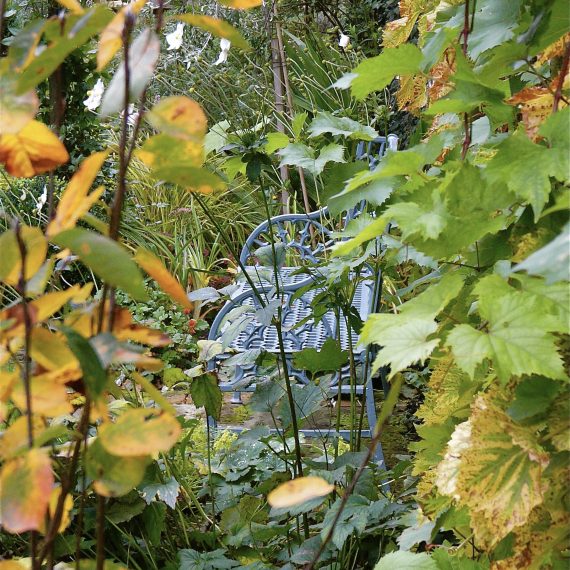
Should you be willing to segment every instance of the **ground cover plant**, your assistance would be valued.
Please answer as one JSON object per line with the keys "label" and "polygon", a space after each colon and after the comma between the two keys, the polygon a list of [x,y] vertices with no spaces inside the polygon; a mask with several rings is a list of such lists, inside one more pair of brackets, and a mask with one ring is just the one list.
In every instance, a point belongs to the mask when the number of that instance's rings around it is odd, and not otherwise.
{"label": "ground cover plant", "polygon": [[[0,0],[0,569],[212,569],[562,569],[568,566],[569,352],[570,13],[563,0],[403,0],[397,2],[263,2],[256,0],[113,2]],[[217,385],[233,370],[213,371],[208,362],[242,332],[253,317],[249,308],[234,312],[220,342],[207,340],[208,328],[225,300],[235,293],[235,276],[252,281],[239,255],[248,233],[259,223],[282,211],[307,212],[325,206],[336,243],[317,262],[300,263],[271,230],[252,256],[276,285],[256,315],[277,328],[279,351],[234,354],[232,366],[256,362],[265,377],[243,407],[231,407]],[[369,347],[379,418],[370,438],[361,437],[365,407],[355,395],[357,372],[352,347],[342,350],[338,339],[294,355],[294,366],[306,372],[307,384],[296,386],[285,355],[279,276],[282,266],[299,264],[298,274],[312,277],[300,293],[315,292],[311,317],[318,322],[330,310]],[[358,281],[370,267],[381,270],[381,305],[364,323],[352,306]],[[372,167],[356,158],[359,145],[392,131],[400,137],[400,150],[388,150]],[[350,372],[350,395],[330,394],[331,375],[342,366]],[[325,428],[349,430],[349,437],[303,437],[302,428]],[[380,441],[388,452],[386,464],[376,464],[373,451]],[[223,428],[223,423],[246,425],[240,436]],[[346,224],[346,213],[356,206],[360,214]],[[382,394],[380,377],[386,377],[391,389]]]}

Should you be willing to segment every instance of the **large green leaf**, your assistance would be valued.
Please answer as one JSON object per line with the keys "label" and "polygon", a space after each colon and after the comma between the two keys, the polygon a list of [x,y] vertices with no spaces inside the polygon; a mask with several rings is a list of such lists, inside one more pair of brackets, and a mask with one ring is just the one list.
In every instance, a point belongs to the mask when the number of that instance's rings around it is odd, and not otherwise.
{"label": "large green leaf", "polygon": [[371,127],[363,125],[347,117],[337,117],[328,112],[319,112],[308,127],[309,137],[315,137],[322,134],[327,133],[334,135],[340,135],[355,139],[368,141],[378,137],[378,133]]}
{"label": "large green leaf", "polygon": [[344,153],[344,147],[335,143],[330,144],[321,149],[319,155],[315,159],[315,151],[311,148],[301,143],[291,143],[279,151],[281,158],[280,166],[288,165],[301,167],[305,169],[313,175],[320,175],[328,162],[336,162],[340,163],[345,162]]}
{"label": "large green leaf", "polygon": [[[354,533],[358,535],[362,533],[366,527],[369,514],[369,501],[364,497],[357,495],[351,495],[348,500],[333,530],[332,541],[336,547],[340,550],[348,538]],[[335,502],[331,508],[327,510],[323,523],[323,527],[321,531],[321,536],[325,537],[331,529],[334,520],[340,507],[341,499],[339,498]]]}
{"label": "large green leaf", "polygon": [[[71,52],[84,44],[107,25],[113,17],[113,13],[106,7],[99,5],[87,10],[82,15],[67,15],[62,31],[59,19],[54,19],[46,24],[45,31],[49,44],[39,55],[33,58],[31,62],[20,75],[18,83],[18,93],[25,93],[50,76]],[[38,31],[34,27],[33,32],[34,38]]]}
{"label": "large green leaf", "polygon": [[488,281],[482,280],[475,291],[479,293],[478,311],[485,325],[484,330],[476,329],[466,324],[457,325],[448,336],[448,344],[452,349],[458,364],[464,371],[473,377],[477,365],[487,358],[491,360],[498,378],[503,382],[507,382],[510,377],[528,374],[536,374],[555,379],[565,378],[562,360],[556,349],[555,338],[550,332],[558,329],[559,321],[550,312],[550,306],[538,298],[530,299],[524,294],[516,292],[508,292],[485,286],[492,284]]}
{"label": "large green leaf", "polygon": [[415,74],[419,69],[422,59],[422,52],[414,44],[404,44],[394,48],[387,48],[378,56],[366,59],[359,64],[353,71],[345,85],[350,85],[353,95],[358,99],[363,99],[370,93],[384,89],[397,75]]}
{"label": "large green leaf", "polygon": [[148,298],[144,285],[143,277],[138,267],[126,250],[116,242],[105,236],[83,229],[77,228],[65,231],[52,238],[52,242],[62,248],[69,248],[87,266],[98,276],[111,286],[119,288],[130,294],[135,300],[144,300]]}
{"label": "large green leaf", "polygon": [[[293,384],[292,389],[296,414],[299,422],[307,418],[322,407],[322,402],[328,397],[328,393],[330,386],[330,379],[324,379],[319,382],[311,382],[305,385]],[[292,423],[291,410],[288,402],[285,398],[281,403],[280,412],[282,423],[284,427],[289,427]]]}

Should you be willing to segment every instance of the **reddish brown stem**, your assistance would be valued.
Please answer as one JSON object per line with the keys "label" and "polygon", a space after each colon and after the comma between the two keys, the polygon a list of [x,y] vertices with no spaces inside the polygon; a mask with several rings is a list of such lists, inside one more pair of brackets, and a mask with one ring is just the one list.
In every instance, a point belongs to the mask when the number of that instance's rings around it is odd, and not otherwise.
{"label": "reddish brown stem", "polygon": [[554,96],[553,109],[553,113],[558,111],[559,104],[562,97],[562,91],[565,79],[568,72],[570,60],[570,43],[566,44],[566,45],[560,74],[557,87]]}

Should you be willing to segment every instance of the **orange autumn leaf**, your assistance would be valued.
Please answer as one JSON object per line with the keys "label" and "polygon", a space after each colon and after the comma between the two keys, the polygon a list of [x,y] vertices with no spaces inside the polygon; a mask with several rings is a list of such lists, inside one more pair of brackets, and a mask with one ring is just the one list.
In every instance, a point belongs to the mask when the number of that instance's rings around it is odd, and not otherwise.
{"label": "orange autumn leaf", "polygon": [[99,198],[104,190],[103,186],[98,188],[88,195],[89,190],[101,167],[109,154],[109,150],[95,153],[90,156],[82,162],[78,170],[74,175],[64,191],[56,211],[56,216],[49,225],[47,229],[46,235],[50,237],[62,231],[74,228],[77,222],[82,216],[88,212],[91,207]]}
{"label": "orange autumn leaf", "polygon": [[168,335],[159,330],[150,328],[134,322],[128,309],[120,308],[116,308],[114,314],[114,319],[113,332],[118,341],[130,341],[155,347],[163,347],[168,345],[171,341]]}
{"label": "orange autumn leaf", "polygon": [[69,160],[69,154],[62,143],[55,134],[53,134],[47,126],[33,119],[20,131],[16,134],[5,134],[0,137],[0,162],[12,176],[28,178],[52,170],[58,166],[65,163]]}
{"label": "orange autumn leaf", "polygon": [[181,427],[177,420],[169,414],[150,409],[137,408],[129,410],[122,414],[115,423],[108,422],[103,424],[99,429],[99,437],[103,446],[108,453],[121,457],[134,457],[168,451],[176,442],[181,432]]}
{"label": "orange autumn leaf", "polygon": [[146,0],[136,0],[121,9],[101,33],[97,54],[97,70],[100,71],[106,66],[116,53],[122,47],[122,37],[126,16],[128,12],[134,15],[138,14],[146,2]]}
{"label": "orange autumn leaf", "polygon": [[147,250],[139,247],[134,259],[139,266],[154,279],[163,291],[169,295],[182,306],[186,308],[192,308],[193,304],[188,298],[185,291],[179,283],[168,271],[159,258]]}
{"label": "orange autumn leaf", "polygon": [[[551,83],[549,88],[537,86],[528,87],[520,91],[506,101],[508,103],[518,107],[521,113],[523,123],[527,134],[531,140],[536,140],[539,138],[538,131],[540,127],[553,112],[554,100],[554,94],[558,86],[560,79],[560,74]],[[570,74],[567,74],[564,80],[563,88],[567,90],[570,86]],[[559,103],[559,109],[567,106],[563,99]]]}
{"label": "orange autumn leaf", "polygon": [[32,530],[39,530],[43,525],[48,506],[50,495],[54,485],[54,477],[48,452],[42,449],[31,449],[23,455],[9,461],[4,464],[0,473],[0,509],[1,523],[5,530],[11,533],[20,533]]}

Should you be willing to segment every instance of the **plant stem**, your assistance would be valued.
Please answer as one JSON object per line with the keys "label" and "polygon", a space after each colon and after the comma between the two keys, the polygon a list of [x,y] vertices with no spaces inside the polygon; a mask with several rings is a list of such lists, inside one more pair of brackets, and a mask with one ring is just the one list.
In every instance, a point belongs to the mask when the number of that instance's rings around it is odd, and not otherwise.
{"label": "plant stem", "polygon": [[554,113],[558,111],[559,103],[562,97],[562,91],[565,79],[565,77],[568,72],[570,60],[570,41],[566,45],[560,74],[556,90],[554,95],[554,99],[552,112]]}

